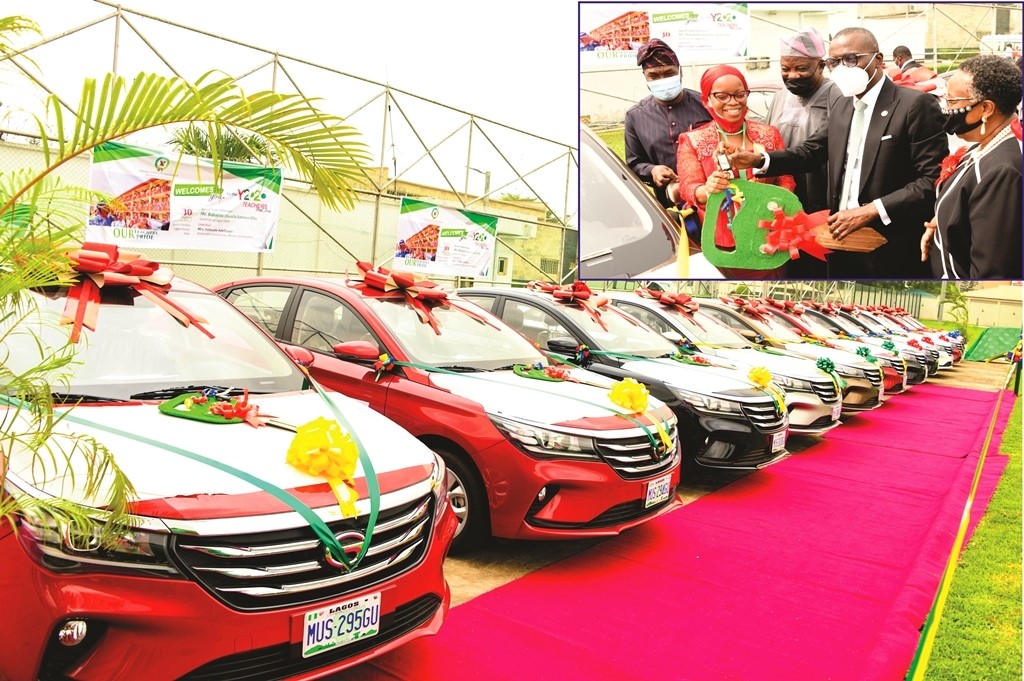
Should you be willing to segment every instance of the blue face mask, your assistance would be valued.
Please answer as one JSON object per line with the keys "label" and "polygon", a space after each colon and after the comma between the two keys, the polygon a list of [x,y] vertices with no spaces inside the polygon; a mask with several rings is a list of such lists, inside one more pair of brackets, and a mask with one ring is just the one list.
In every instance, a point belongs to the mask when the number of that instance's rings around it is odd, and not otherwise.
{"label": "blue face mask", "polygon": [[677,75],[657,80],[647,82],[647,86],[654,97],[661,101],[671,101],[677,97],[682,91],[681,76]]}

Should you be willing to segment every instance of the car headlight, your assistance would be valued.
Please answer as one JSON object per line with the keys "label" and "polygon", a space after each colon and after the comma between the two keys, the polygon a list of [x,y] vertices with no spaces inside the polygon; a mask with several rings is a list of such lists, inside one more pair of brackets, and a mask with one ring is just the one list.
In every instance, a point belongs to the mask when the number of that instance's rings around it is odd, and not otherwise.
{"label": "car headlight", "polygon": [[593,439],[544,428],[502,417],[490,415],[491,420],[499,431],[515,446],[528,455],[544,458],[556,458],[598,460]]}
{"label": "car headlight", "polygon": [[772,378],[773,382],[785,389],[798,391],[809,392],[813,392],[813,385],[811,382],[779,374],[773,374]]}
{"label": "car headlight", "polygon": [[436,503],[445,499],[447,494],[446,467],[442,458],[434,452],[434,463],[431,471],[430,480],[431,490],[433,491]]}
{"label": "car headlight", "polygon": [[686,402],[696,409],[703,412],[722,414],[737,414],[742,413],[741,405],[739,402],[720,398],[710,395],[684,390],[677,388],[672,388],[673,392],[682,400]]}
{"label": "car headlight", "polygon": [[28,554],[47,568],[59,572],[141,572],[151,576],[177,577],[181,575],[169,560],[167,548],[168,535],[131,528],[115,531],[105,528],[102,521],[90,518],[80,518],[72,521],[35,510],[25,512],[19,523],[19,538]]}
{"label": "car headlight", "polygon": [[836,364],[835,367],[836,372],[844,376],[856,378],[865,378],[867,373],[862,369],[846,365]]}

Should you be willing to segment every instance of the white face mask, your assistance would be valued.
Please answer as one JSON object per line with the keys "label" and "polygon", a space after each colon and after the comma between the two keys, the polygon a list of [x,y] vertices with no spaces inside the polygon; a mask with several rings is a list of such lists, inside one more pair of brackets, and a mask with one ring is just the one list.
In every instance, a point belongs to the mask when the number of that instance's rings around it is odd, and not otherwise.
{"label": "white face mask", "polygon": [[851,97],[857,96],[864,92],[867,88],[870,78],[865,69],[857,67],[851,67],[841,64],[831,70],[830,79],[835,82],[844,96]]}
{"label": "white face mask", "polygon": [[661,101],[671,101],[677,97],[682,91],[681,77],[679,74],[665,78],[647,82],[648,88],[654,97]]}

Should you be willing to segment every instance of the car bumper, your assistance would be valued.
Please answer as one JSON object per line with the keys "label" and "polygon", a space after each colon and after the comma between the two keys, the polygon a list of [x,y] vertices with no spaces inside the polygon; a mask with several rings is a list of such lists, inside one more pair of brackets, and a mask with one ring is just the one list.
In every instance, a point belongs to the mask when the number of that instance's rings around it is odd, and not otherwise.
{"label": "car bumper", "polygon": [[872,410],[880,406],[882,402],[882,391],[865,378],[844,377],[848,385],[843,398],[843,412],[856,412]]}
{"label": "car bumper", "polygon": [[777,461],[788,454],[784,447],[785,440],[788,433],[788,420],[776,428],[766,431],[756,429],[749,421],[716,415],[695,415],[681,410],[678,414],[680,419],[680,433],[692,433],[691,438],[683,446],[692,450],[683,454],[702,467],[724,469],[749,470],[761,468]]}
{"label": "car bumper", "polygon": [[[613,536],[675,508],[677,504],[675,491],[680,479],[680,452],[678,444],[668,466],[656,473],[638,479],[625,479],[603,461],[577,461],[561,459],[532,459],[508,443],[501,443],[487,450],[480,460],[487,469],[492,536],[506,538],[540,540],[550,540],[606,536]],[[668,499],[647,506],[647,497],[649,486],[667,477]],[[516,466],[508,467],[508,461],[516,461]],[[544,499],[537,499],[543,488]]]}
{"label": "car bumper", "polygon": [[[806,434],[822,434],[841,424],[839,418],[841,411],[841,403],[837,401],[832,404],[825,403],[816,394],[790,390],[786,390],[786,403],[789,414],[789,429],[791,433]],[[840,409],[834,409],[838,405]]]}
{"label": "car bumper", "polygon": [[[341,594],[336,598],[278,610],[245,612],[229,609],[192,580],[164,579],[112,574],[64,574],[52,572],[31,559],[13,535],[0,539],[0,590],[5,612],[0,631],[7,648],[24,651],[20,656],[6,655],[0,660],[0,677],[15,679],[73,679],[77,681],[122,681],[150,678],[228,678],[239,680],[254,678],[320,679],[393,649],[417,637],[437,633],[449,608],[450,592],[441,568],[455,530],[456,519],[447,503],[436,521],[430,547],[420,564],[394,578],[367,589]],[[302,616],[306,612],[378,591],[381,595],[380,633],[310,658],[301,657]],[[102,632],[83,654],[50,642],[58,628],[68,619],[86,619],[90,631]],[[37,676],[41,667],[51,670],[42,677]]]}

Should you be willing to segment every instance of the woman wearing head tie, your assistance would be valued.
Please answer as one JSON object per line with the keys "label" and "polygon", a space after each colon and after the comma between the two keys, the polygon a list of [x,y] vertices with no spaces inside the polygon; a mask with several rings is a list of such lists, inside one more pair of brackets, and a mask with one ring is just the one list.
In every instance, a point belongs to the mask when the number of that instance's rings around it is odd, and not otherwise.
{"label": "woman wearing head tie", "polygon": [[[725,190],[734,178],[775,184],[791,191],[795,190],[795,180],[789,175],[767,178],[753,176],[751,170],[727,169],[719,166],[719,154],[726,148],[768,151],[783,149],[783,142],[779,131],[772,126],[747,119],[749,89],[741,72],[731,66],[721,65],[707,69],[700,80],[702,101],[712,117],[712,122],[700,128],[680,135],[677,153],[677,184],[669,187],[669,196],[696,206],[702,225],[704,220],[704,209],[711,194]],[[715,232],[715,245],[722,250],[735,250],[735,242],[726,213],[720,211],[717,217]]]}
{"label": "woman wearing head tie", "polygon": [[935,217],[925,224],[926,230],[921,242],[922,260],[930,259],[934,276],[944,278],[985,279],[1017,279],[1021,278],[1022,172],[1021,124],[1015,112],[1022,95],[1021,71],[1013,62],[995,55],[979,55],[964,62],[949,80],[945,97],[946,131],[969,143],[943,161],[937,185]]}

